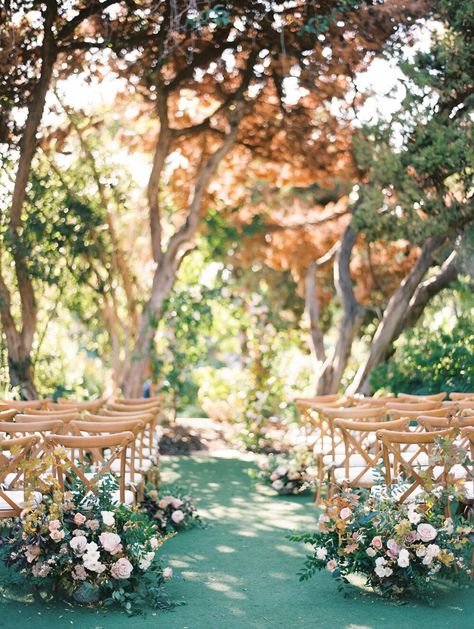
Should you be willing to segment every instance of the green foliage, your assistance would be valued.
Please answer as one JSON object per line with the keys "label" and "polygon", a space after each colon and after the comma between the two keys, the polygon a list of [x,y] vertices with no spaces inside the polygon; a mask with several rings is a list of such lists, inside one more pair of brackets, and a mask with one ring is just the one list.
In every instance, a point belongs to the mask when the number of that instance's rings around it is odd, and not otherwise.
{"label": "green foliage", "polygon": [[371,377],[371,385],[374,391],[381,389],[395,393],[404,392],[416,394],[426,394],[455,391],[474,391],[474,324],[472,319],[462,318],[456,324],[451,332],[422,328],[409,331],[397,342],[395,354],[384,364],[376,368]]}
{"label": "green foliage", "polygon": [[392,118],[364,128],[354,144],[354,151],[360,167],[368,173],[368,183],[361,187],[353,226],[371,240],[404,238],[418,245],[432,235],[453,236],[474,220],[472,196],[474,177],[473,109],[474,101],[472,86],[474,79],[472,59],[474,54],[473,24],[474,2],[455,2],[447,0],[435,4],[434,17],[444,25],[439,34],[433,33],[431,49],[427,52],[420,51],[410,61],[402,55],[400,66],[405,75],[406,95],[399,110]]}

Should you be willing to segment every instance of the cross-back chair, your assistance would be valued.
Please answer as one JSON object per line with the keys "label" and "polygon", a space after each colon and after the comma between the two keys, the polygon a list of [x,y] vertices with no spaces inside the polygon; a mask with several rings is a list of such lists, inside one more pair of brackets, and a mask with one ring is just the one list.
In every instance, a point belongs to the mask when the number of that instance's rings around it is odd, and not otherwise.
{"label": "cross-back chair", "polygon": [[8,410],[0,411],[0,421],[12,421],[19,411],[15,409],[12,409]]}
{"label": "cross-back chair", "polygon": [[423,394],[415,395],[417,394],[399,393],[398,398],[401,402],[408,401],[420,402],[431,401],[442,401],[446,398],[447,394],[444,392],[434,394]]}
{"label": "cross-back chair", "polygon": [[[41,439],[37,436],[31,435],[14,438],[0,440],[0,520],[19,516],[30,499],[37,502],[41,501],[41,494],[32,490],[28,485],[28,480],[24,462],[30,459],[31,452]],[[12,475],[16,482],[11,483]]]}
{"label": "cross-back chair", "polygon": [[135,500],[135,493],[125,488],[126,459],[128,447],[135,438],[131,431],[125,431],[113,434],[88,436],[64,435],[52,434],[47,436],[45,441],[54,457],[53,471],[63,492],[67,486],[70,480],[75,477],[84,484],[86,492],[97,493],[101,485],[104,474],[112,473],[111,466],[115,460],[120,460],[120,469],[118,481],[119,489],[112,498],[112,502],[120,502],[124,504],[133,504]]}
{"label": "cross-back chair", "polygon": [[332,487],[338,484],[342,484],[347,487],[360,488],[368,488],[374,486],[373,469],[383,464],[383,449],[376,436],[378,431],[382,429],[389,431],[406,430],[409,421],[403,418],[397,420],[375,421],[360,421],[337,419],[334,425],[335,429],[341,433],[344,445],[344,454],[334,458],[334,462],[329,468],[329,486]]}
{"label": "cross-back chair", "polygon": [[[406,487],[398,498],[398,503],[402,503],[408,500],[413,500],[420,491],[427,487],[431,487],[432,481],[446,483],[446,469],[432,461],[431,455],[438,439],[455,435],[453,429],[447,429],[430,432],[401,432],[386,430],[377,431],[377,437],[382,441],[386,484],[390,485],[399,482],[402,473],[406,481]],[[412,447],[408,451],[408,446]]]}

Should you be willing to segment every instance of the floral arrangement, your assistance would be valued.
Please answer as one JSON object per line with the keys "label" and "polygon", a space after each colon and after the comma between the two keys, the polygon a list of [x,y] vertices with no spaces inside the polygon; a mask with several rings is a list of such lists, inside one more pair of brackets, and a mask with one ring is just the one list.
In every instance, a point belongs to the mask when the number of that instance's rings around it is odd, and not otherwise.
{"label": "floral arrangement", "polygon": [[308,491],[314,482],[316,472],[311,454],[307,449],[296,450],[292,456],[274,455],[270,455],[259,462],[257,472],[251,471],[251,475],[257,478],[262,482],[271,486],[278,494],[283,495],[300,494]]}
{"label": "floral arrangement", "polygon": [[153,521],[158,525],[160,532],[164,534],[180,531],[201,525],[202,523],[191,496],[179,487],[169,487],[159,492],[155,485],[147,485],[145,489],[144,498],[141,504],[142,508]]}
{"label": "floral arrangement", "polygon": [[48,492],[43,492],[42,502],[25,508],[19,519],[13,520],[1,539],[1,556],[6,565],[14,569],[39,591],[66,595],[78,602],[109,605],[117,602],[130,614],[140,610],[145,603],[157,607],[169,607],[162,586],[165,580],[172,577],[171,568],[162,569],[156,559],[157,550],[167,538],[162,536],[157,526],[135,508],[112,504],[109,497],[117,487],[117,481],[111,474],[103,477],[98,495],[87,493],[79,483],[64,494],[53,484]]}
{"label": "floral arrangement", "polygon": [[368,585],[381,595],[391,598],[399,598],[411,595],[433,602],[436,580],[443,577],[454,582],[468,582],[471,574],[471,556],[474,538],[474,527],[461,516],[446,517],[443,507],[446,503],[445,498],[455,499],[440,486],[435,488],[428,494],[420,495],[420,502],[399,505],[396,501],[397,492],[392,492],[386,489],[375,494],[366,490],[358,492],[347,490],[328,501],[325,512],[320,516],[317,532],[290,536],[291,540],[312,544],[314,553],[307,557],[304,569],[300,575],[301,581],[310,578],[317,570],[326,569],[339,580],[347,583],[350,574],[364,575]]}

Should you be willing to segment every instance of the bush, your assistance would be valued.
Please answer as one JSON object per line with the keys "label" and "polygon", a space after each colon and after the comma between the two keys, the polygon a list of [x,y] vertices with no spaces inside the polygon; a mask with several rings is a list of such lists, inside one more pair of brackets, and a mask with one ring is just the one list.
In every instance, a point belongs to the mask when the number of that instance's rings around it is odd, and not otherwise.
{"label": "bush", "polygon": [[371,386],[374,391],[381,389],[395,393],[403,392],[417,394],[429,394],[444,391],[474,391],[474,323],[467,319],[459,319],[451,332],[440,330],[433,331],[425,328],[410,330],[397,342],[395,354],[385,363],[374,370],[371,377]]}

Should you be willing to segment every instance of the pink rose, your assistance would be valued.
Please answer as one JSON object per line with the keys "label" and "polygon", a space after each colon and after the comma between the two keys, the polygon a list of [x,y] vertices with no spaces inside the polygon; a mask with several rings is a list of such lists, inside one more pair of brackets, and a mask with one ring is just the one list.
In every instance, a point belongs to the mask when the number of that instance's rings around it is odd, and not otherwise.
{"label": "pink rose", "polygon": [[399,553],[399,548],[395,540],[391,539],[387,542],[388,555],[393,558],[397,557]]}
{"label": "pink rose", "polygon": [[86,570],[83,565],[76,565],[74,569],[74,571],[72,575],[74,579],[80,580],[84,580],[87,578],[87,574]]}
{"label": "pink rose", "polygon": [[100,526],[100,525],[99,521],[95,519],[91,519],[86,521],[86,526],[92,530],[97,530]]}
{"label": "pink rose", "polygon": [[27,560],[28,563],[31,563],[37,559],[40,554],[40,546],[38,545],[29,544],[26,548],[25,556]]}
{"label": "pink rose", "polygon": [[351,509],[346,507],[347,508],[343,508],[340,512],[340,518],[344,520],[348,519],[352,514],[352,513]]}
{"label": "pink rose", "polygon": [[179,509],[179,508],[183,503],[183,501],[177,498],[175,498],[172,502],[171,504],[174,510],[175,509]]}
{"label": "pink rose", "polygon": [[417,531],[420,539],[424,542],[428,542],[433,540],[437,537],[437,532],[435,528],[429,524],[425,523],[417,525]]}
{"label": "pink rose", "polygon": [[177,524],[178,524],[183,521],[184,517],[185,517],[183,512],[180,510],[175,510],[171,515],[171,519]]}
{"label": "pink rose", "polygon": [[54,529],[50,532],[50,536],[53,541],[58,542],[62,540],[64,538],[65,534],[63,530]]}
{"label": "pink rose", "polygon": [[79,555],[82,555],[86,551],[87,541],[86,537],[82,535],[80,536],[75,536],[69,543],[70,547],[74,550],[73,551]]}
{"label": "pink rose", "polygon": [[333,572],[337,567],[337,562],[334,560],[329,560],[326,565],[326,569],[331,572]]}
{"label": "pink rose", "polygon": [[168,580],[172,578],[173,574],[173,569],[170,567],[166,567],[163,571],[163,578],[166,580]]}
{"label": "pink rose", "polygon": [[99,535],[99,540],[102,546],[105,550],[111,554],[116,554],[122,550],[121,540],[120,536],[115,533],[108,532],[104,532]]}
{"label": "pink rose", "polygon": [[87,518],[83,515],[80,513],[76,513],[74,517],[74,523],[79,526],[80,526],[85,522]]}
{"label": "pink rose", "polygon": [[112,565],[111,572],[112,577],[118,579],[128,579],[133,571],[133,567],[129,560],[123,557],[119,559]]}
{"label": "pink rose", "polygon": [[49,576],[48,575],[50,571],[50,567],[45,563],[38,562],[33,565],[32,570],[32,574],[36,577],[40,577],[45,578],[43,577]]}
{"label": "pink rose", "polygon": [[377,549],[381,549],[383,544],[382,545],[382,541],[381,536],[376,536],[372,539],[371,544],[372,546]]}
{"label": "pink rose", "polygon": [[59,520],[55,519],[56,520],[51,520],[49,523],[49,529],[51,532],[60,528],[61,528],[61,523]]}

